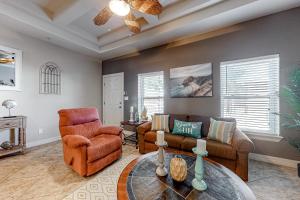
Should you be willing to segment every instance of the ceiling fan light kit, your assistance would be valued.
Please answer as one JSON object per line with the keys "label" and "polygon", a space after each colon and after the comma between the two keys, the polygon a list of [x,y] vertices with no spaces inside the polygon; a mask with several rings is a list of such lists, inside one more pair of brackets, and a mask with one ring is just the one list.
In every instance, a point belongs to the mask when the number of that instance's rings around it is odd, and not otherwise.
{"label": "ceiling fan light kit", "polygon": [[104,24],[110,19],[113,14],[124,17],[124,21],[126,26],[128,27],[131,32],[135,33],[139,33],[141,30],[141,26],[142,26],[148,23],[143,17],[141,21],[141,18],[136,18],[133,13],[132,9],[140,12],[143,13],[154,15],[159,15],[162,11],[162,6],[158,0],[110,0],[109,5],[102,9],[94,19],[94,23],[99,26]]}
{"label": "ceiling fan light kit", "polygon": [[109,7],[112,12],[117,15],[121,16],[125,16],[129,14],[130,10],[130,6],[125,1],[121,0],[111,0],[109,3]]}

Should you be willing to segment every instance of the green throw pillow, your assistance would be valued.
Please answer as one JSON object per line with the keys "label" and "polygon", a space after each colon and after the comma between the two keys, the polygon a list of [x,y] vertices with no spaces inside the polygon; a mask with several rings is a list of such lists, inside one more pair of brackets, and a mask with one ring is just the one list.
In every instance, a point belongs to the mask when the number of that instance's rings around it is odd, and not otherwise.
{"label": "green throw pillow", "polygon": [[173,134],[178,135],[187,136],[185,137],[201,138],[201,130],[202,122],[188,122],[180,121],[175,119],[174,122]]}

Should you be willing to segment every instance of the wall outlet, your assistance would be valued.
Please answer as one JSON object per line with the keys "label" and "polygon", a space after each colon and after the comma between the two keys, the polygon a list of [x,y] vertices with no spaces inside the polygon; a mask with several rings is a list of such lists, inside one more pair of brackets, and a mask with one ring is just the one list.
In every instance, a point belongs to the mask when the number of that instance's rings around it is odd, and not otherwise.
{"label": "wall outlet", "polygon": [[44,134],[44,130],[41,128],[39,128],[38,133],[40,135]]}

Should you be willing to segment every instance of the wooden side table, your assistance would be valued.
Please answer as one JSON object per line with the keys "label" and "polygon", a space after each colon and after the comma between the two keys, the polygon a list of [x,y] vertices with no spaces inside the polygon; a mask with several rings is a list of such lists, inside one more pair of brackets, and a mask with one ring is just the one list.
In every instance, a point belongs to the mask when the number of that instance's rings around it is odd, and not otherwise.
{"label": "wooden side table", "polygon": [[[1,117],[0,120],[0,131],[2,131],[9,130],[10,138],[10,143],[15,145],[14,146],[13,148],[8,150],[4,149],[0,149],[0,156],[3,156],[13,154],[19,152],[24,153],[26,146],[26,119],[28,119],[24,116],[16,116],[18,117],[9,118],[5,118]],[[15,129],[18,129],[18,143],[16,146],[15,143]]]}
{"label": "wooden side table", "polygon": [[146,123],[148,121],[129,122],[131,121],[123,121],[120,123],[122,128],[126,127],[124,126],[128,126],[132,127],[135,135],[135,138],[133,139],[132,140],[131,135],[125,137],[125,133],[124,136],[124,140],[123,144],[126,144],[126,140],[133,142],[135,142],[136,149],[138,149],[138,138],[137,127],[141,125],[142,124]]}

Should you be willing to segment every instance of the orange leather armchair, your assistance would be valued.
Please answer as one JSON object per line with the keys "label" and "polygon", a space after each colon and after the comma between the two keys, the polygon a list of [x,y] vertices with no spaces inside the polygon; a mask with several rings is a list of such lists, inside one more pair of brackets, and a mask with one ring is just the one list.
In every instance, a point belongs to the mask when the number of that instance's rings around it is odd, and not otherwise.
{"label": "orange leather armchair", "polygon": [[122,153],[122,141],[121,139],[123,130],[119,127],[111,126],[103,126],[99,118],[98,111],[94,108],[81,108],[77,109],[63,109],[58,112],[60,117],[59,123],[59,127],[62,139],[64,156],[65,163],[82,176],[88,176],[93,174],[102,169],[121,157]]}

